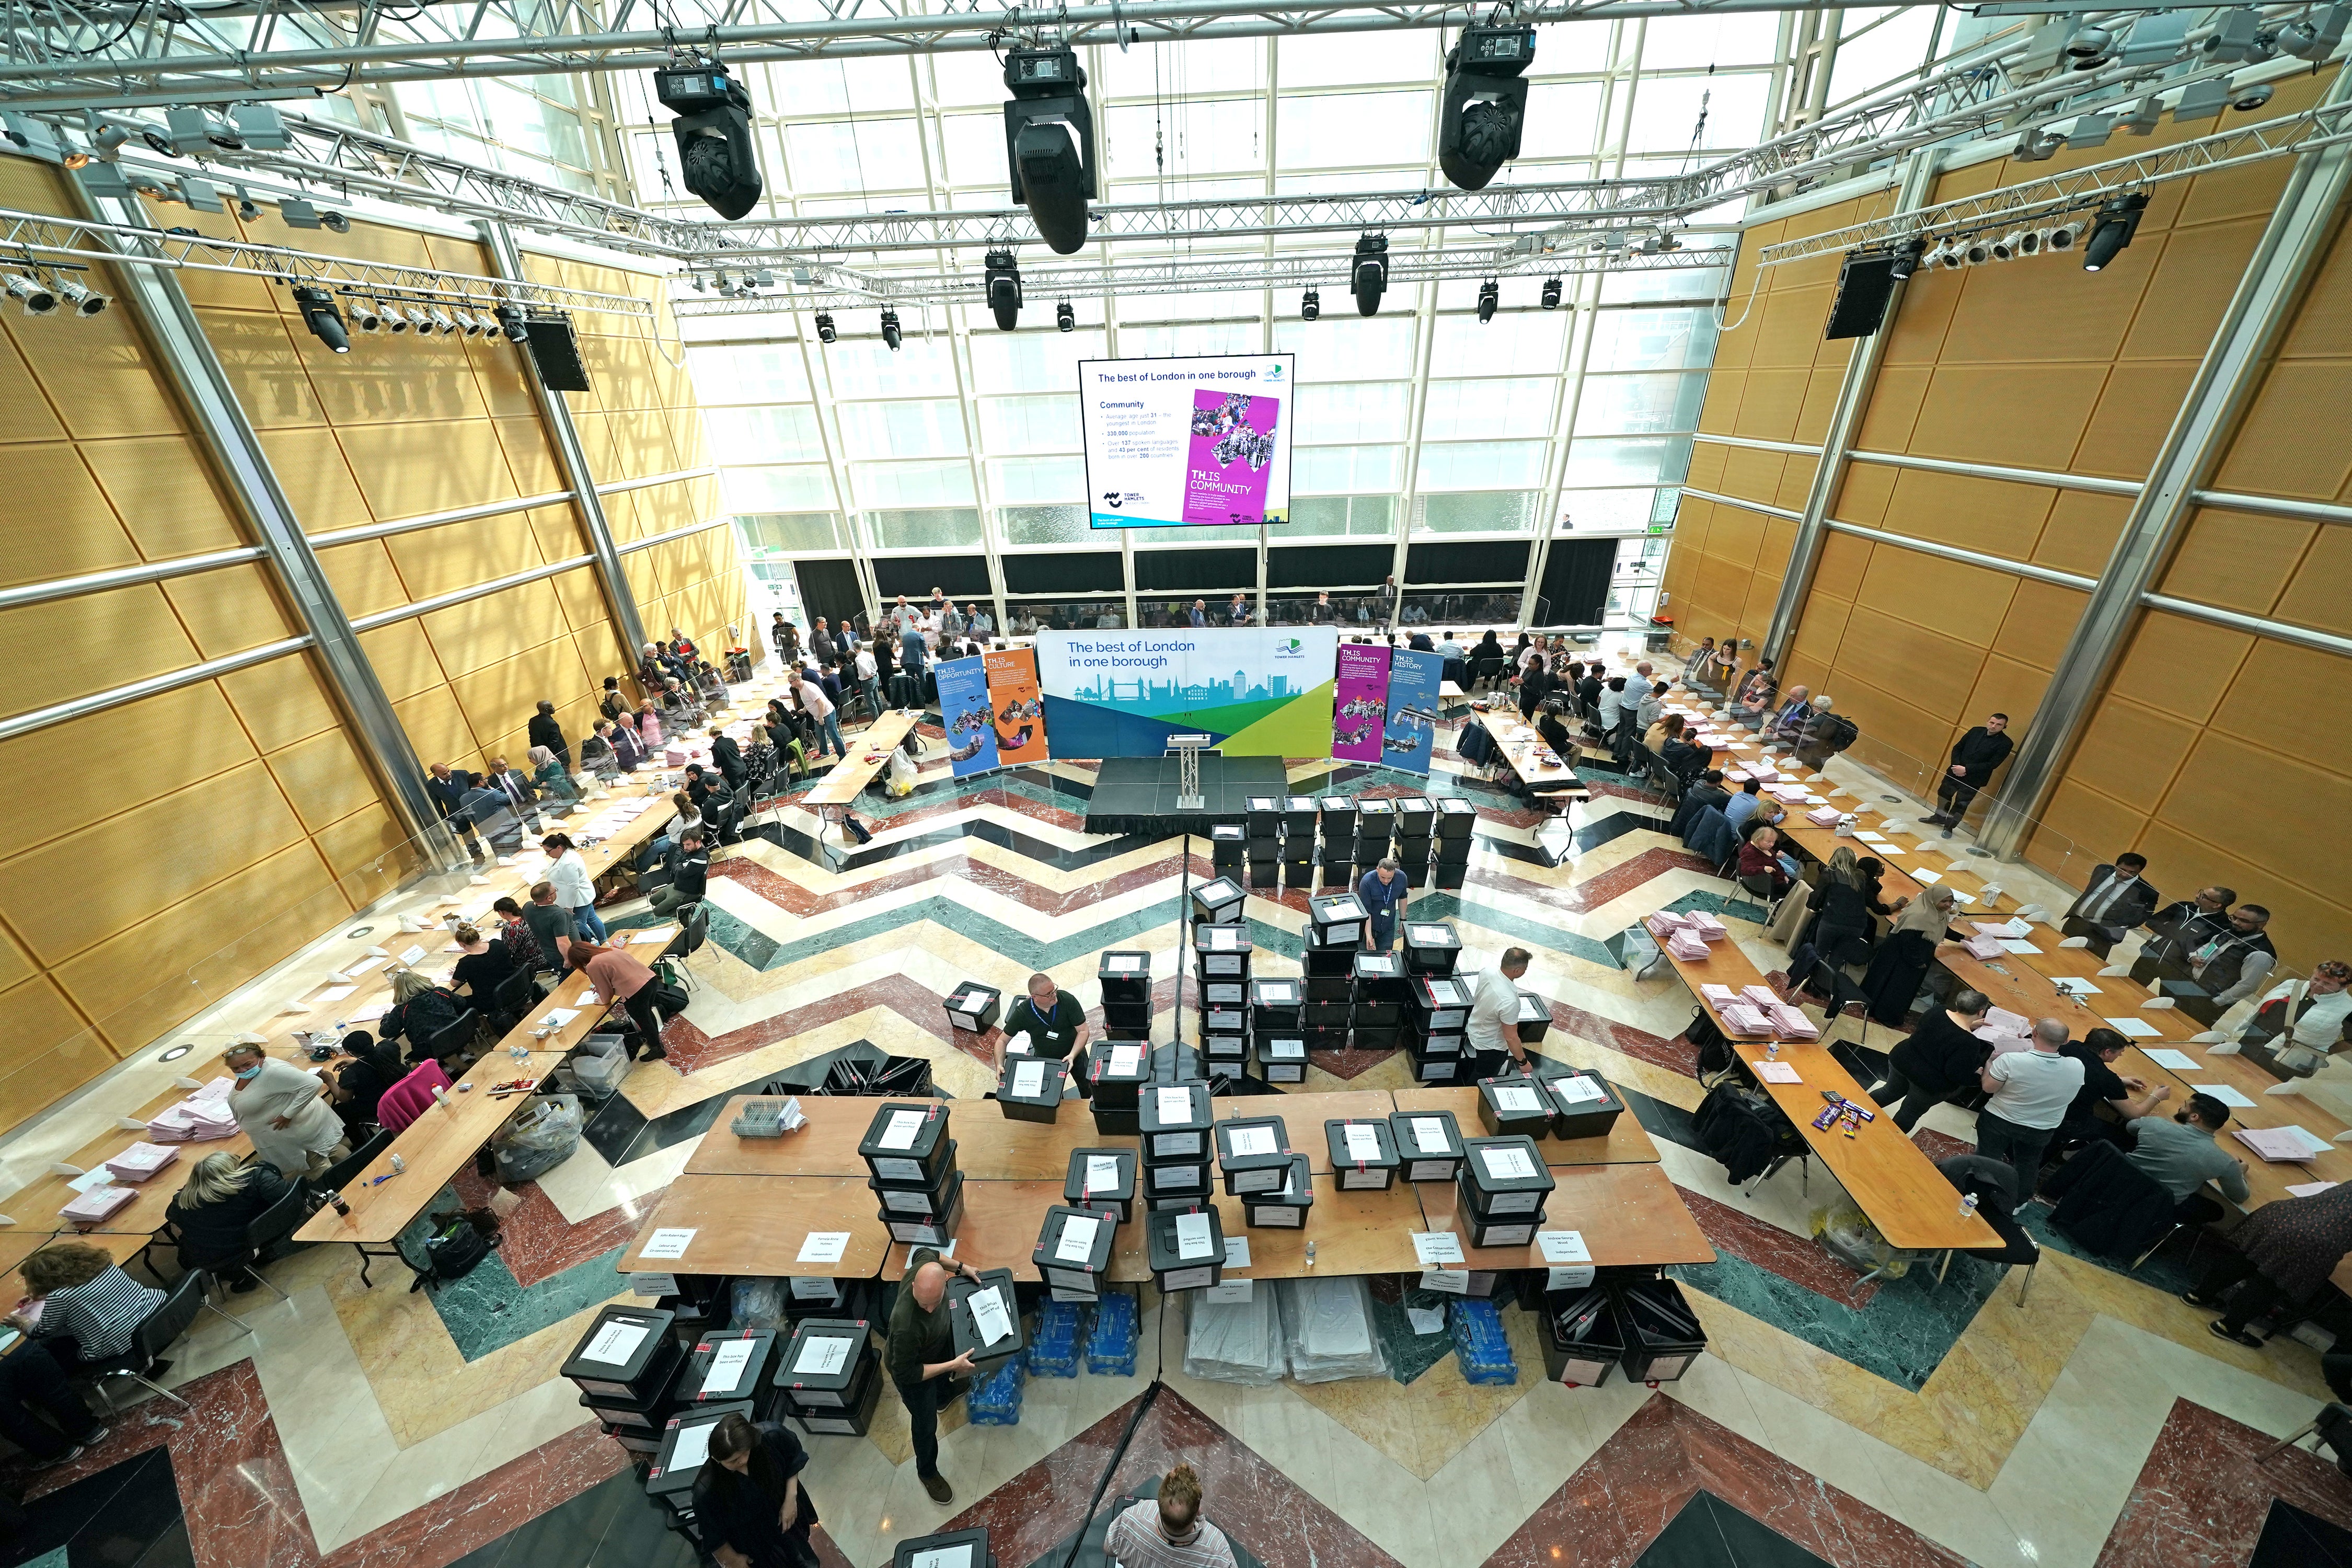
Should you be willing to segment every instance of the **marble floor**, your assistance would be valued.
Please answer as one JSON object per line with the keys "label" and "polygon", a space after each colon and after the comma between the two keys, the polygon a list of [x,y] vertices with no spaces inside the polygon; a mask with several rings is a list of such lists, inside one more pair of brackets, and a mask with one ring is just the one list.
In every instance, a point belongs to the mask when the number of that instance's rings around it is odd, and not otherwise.
{"label": "marble floor", "polygon": [[[982,1524],[1004,1568],[1034,1563],[1081,1527],[1099,1483],[1109,1500],[1181,1458],[1204,1476],[1210,1514],[1269,1568],[1547,1568],[1552,1564],[1978,1563],[2007,1568],[2248,1563],[2262,1550],[2328,1551],[2326,1531],[2352,1528],[2352,1484],[2306,1447],[2263,1458],[2327,1398],[2315,1353],[2285,1337],[2257,1352],[2212,1340],[2202,1315],[2171,1297],[2163,1256],[2137,1278],[2053,1247],[2021,1303],[2017,1281],[1962,1259],[1938,1289],[1919,1271],[1865,1283],[1814,1238],[1838,1194],[1826,1175],[1789,1171],[1746,1194],[1696,1146],[1692,1000],[1670,973],[1642,983],[1619,960],[1625,927],[1658,906],[1719,910],[1759,965],[1779,965],[1746,904],[1678,844],[1633,784],[1600,771],[1561,865],[1535,847],[1536,816],[1444,755],[1431,780],[1321,762],[1292,768],[1299,789],[1460,795],[1480,812],[1468,885],[1412,900],[1485,954],[1524,944],[1555,1016],[1544,1054],[1598,1068],[1623,1089],[1718,1258],[1675,1273],[1709,1342],[1679,1382],[1571,1388],[1546,1381],[1534,1317],[1504,1308],[1517,1382],[1471,1384],[1449,1345],[1413,1333],[1402,1281],[1379,1281],[1375,1306],[1389,1376],[1258,1388],[1188,1374],[1185,1313],[1145,1292],[1134,1373],[1028,1378],[1016,1426],[944,1419],[943,1462],[957,1500],[936,1506],[915,1480],[902,1409],[887,1393],[866,1436],[809,1440],[827,1568],[881,1568],[904,1539]],[[990,1046],[950,1029],[940,998],[966,978],[1011,988],[1042,968],[1092,1006],[1096,954],[1109,945],[1148,951],[1163,983],[1175,974],[1180,879],[1207,868],[1183,843],[1085,833],[1090,767],[1060,763],[957,784],[935,763],[911,798],[870,812],[875,841],[837,861],[816,847],[814,818],[788,801],[714,867],[712,942],[692,960],[693,1004],[667,1037],[672,1064],[641,1064],[566,1163],[508,1193],[464,1177],[445,1206],[492,1204],[505,1215],[500,1249],[457,1287],[412,1293],[398,1265],[374,1264],[371,1287],[343,1249],[309,1249],[270,1267],[288,1300],[242,1295],[182,1341],[165,1382],[184,1405],[150,1398],[121,1415],[108,1442],[67,1467],[5,1479],[27,1508],[5,1562],[256,1568],[681,1564],[693,1560],[557,1371],[596,1309],[627,1290],[614,1263],[727,1092],[843,1052],[925,1058],[941,1091],[968,1100],[987,1089]],[[1263,972],[1295,971],[1305,899],[1286,889],[1248,905]],[[22,1184],[103,1096],[0,1146],[0,1184]],[[1318,1058],[1306,1088],[1404,1086],[1395,1052]],[[1944,1107],[1918,1135],[1938,1155],[1972,1141],[1969,1115]]]}

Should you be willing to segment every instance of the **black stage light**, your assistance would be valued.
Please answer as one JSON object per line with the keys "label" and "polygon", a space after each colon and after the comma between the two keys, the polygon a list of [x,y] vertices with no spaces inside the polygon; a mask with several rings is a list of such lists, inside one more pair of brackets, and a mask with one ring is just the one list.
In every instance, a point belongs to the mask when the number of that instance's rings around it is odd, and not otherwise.
{"label": "black stage light", "polygon": [[524,310],[515,305],[502,303],[497,307],[495,312],[500,330],[509,341],[520,343],[527,341],[530,334]]}
{"label": "black stage light", "polygon": [[310,331],[336,353],[348,353],[350,345],[344,321],[327,289],[313,286],[300,286],[294,289],[294,298]]}
{"label": "black stage light", "polygon": [[718,64],[677,66],[655,71],[656,93],[663,105],[677,115],[672,125],[686,185],[725,219],[739,219],[755,205],[762,187],[751,128],[748,92]]}
{"label": "black stage light", "polygon": [[1312,321],[1319,317],[1319,292],[1309,289],[1303,293],[1300,310],[1302,320]]}
{"label": "black stage light", "polygon": [[1361,315],[1369,317],[1377,313],[1388,279],[1387,239],[1383,235],[1363,235],[1357,243],[1350,275],[1350,287]]}
{"label": "black stage light", "polygon": [[1055,312],[1056,326],[1060,331],[1068,332],[1075,330],[1075,311],[1069,300],[1062,300],[1057,303]]}
{"label": "black stage light", "polygon": [[1531,26],[1466,26],[1454,49],[1448,52],[1439,142],[1439,163],[1447,178],[1460,189],[1484,189],[1504,163],[1518,156],[1529,86],[1521,78],[1535,53],[1535,28]]}
{"label": "black stage light", "polygon": [[1562,280],[1556,277],[1546,280],[1543,286],[1540,298],[1541,307],[1547,310],[1557,310],[1561,300],[1562,293]]}
{"label": "black stage light", "polygon": [[887,347],[895,352],[901,348],[902,335],[898,316],[895,310],[884,310],[880,317],[881,334]]}
{"label": "black stage light", "polygon": [[1055,253],[1067,255],[1080,249],[1087,237],[1087,203],[1098,194],[1090,107],[1085,95],[1087,78],[1073,48],[1058,44],[1051,47],[1011,49],[1006,56],[1003,80],[1013,97],[1003,106],[1013,201],[1028,208],[1040,234]]}
{"label": "black stage light", "polygon": [[1497,280],[1489,279],[1481,284],[1477,299],[1477,316],[1481,325],[1490,321],[1497,310],[1499,302],[1499,292]]}
{"label": "black stage light", "polygon": [[1922,264],[1927,249],[1925,239],[1914,238],[1896,249],[1889,271],[1890,281],[1898,282],[1906,280]]}
{"label": "black stage light", "polygon": [[2088,272],[2099,271],[2131,243],[2149,199],[2145,193],[2134,192],[2114,197],[2100,206],[2084,249],[2084,269]]}
{"label": "black stage light", "polygon": [[1010,331],[1015,329],[1023,300],[1019,273],[1013,253],[1008,249],[990,250],[985,257],[985,299],[1001,331]]}
{"label": "black stage light", "polygon": [[820,342],[826,344],[835,342],[837,335],[834,317],[828,312],[817,312],[814,317],[814,327]]}

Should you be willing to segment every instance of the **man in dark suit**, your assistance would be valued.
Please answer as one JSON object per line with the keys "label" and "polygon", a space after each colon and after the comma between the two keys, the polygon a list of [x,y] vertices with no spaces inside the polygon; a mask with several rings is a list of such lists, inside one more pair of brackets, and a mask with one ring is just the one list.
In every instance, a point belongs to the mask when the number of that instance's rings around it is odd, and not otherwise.
{"label": "man in dark suit", "polygon": [[2158,906],[2160,894],[2145,879],[2146,858],[2136,853],[2119,854],[2113,862],[2095,866],[2083,894],[2069,908],[2062,926],[2063,935],[2085,937],[2090,951],[2104,958],[2130,930],[2147,921]]}
{"label": "man in dark suit", "polygon": [[1189,616],[1190,625],[1196,627],[1206,627],[1209,624],[1204,600],[1196,599]]}
{"label": "man in dark suit", "polygon": [[529,744],[548,748],[562,764],[567,773],[572,770],[572,753],[555,714],[555,707],[551,701],[541,700],[537,703],[535,712],[526,727]]}
{"label": "man in dark suit", "polygon": [[2005,733],[2009,717],[2004,713],[1994,713],[1981,725],[1969,729],[1954,747],[1947,773],[1938,784],[1939,810],[1924,819],[1943,827],[1942,837],[1948,838],[1966,816],[1975,796],[2013,749],[2013,740]]}
{"label": "man in dark suit", "polygon": [[504,756],[492,757],[490,773],[485,781],[488,786],[502,794],[515,816],[526,821],[534,833],[541,831],[542,826],[537,805],[538,793],[531,780],[519,770],[512,769]]}
{"label": "man in dark suit", "polygon": [[478,776],[465,771],[453,771],[445,763],[430,764],[426,790],[443,821],[448,823],[476,865],[485,864],[487,858],[471,816],[465,805],[466,795],[478,784]]}

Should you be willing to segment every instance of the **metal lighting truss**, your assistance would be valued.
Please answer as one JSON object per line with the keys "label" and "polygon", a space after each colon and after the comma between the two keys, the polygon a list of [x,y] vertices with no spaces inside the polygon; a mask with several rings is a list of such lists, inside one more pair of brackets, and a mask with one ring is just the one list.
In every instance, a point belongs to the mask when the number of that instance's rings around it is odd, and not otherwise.
{"label": "metal lighting truss", "polygon": [[[369,0],[236,0],[200,8],[159,0],[0,0],[0,103],[16,110],[138,101],[159,104],[337,90],[357,84],[654,68],[668,64],[674,46],[688,46],[740,62],[992,49],[1023,24],[1052,28],[1073,47],[1458,26],[1465,13],[1453,0],[1125,0],[1023,11],[969,0],[945,0],[927,13],[924,0],[705,0],[687,5],[618,0],[607,9],[585,0],[468,0],[392,16]],[[1513,16],[1530,23],[1864,6],[1869,0],[1521,0]]]}
{"label": "metal lighting truss", "polygon": [[0,209],[0,265],[85,265],[100,260],[176,270],[236,273],[289,284],[302,283],[383,300],[430,300],[489,310],[505,304],[629,316],[651,316],[653,302],[634,297],[316,254],[274,246]]}
{"label": "metal lighting truss", "polygon": [[1759,267],[1771,267],[1831,253],[1892,246],[1914,239],[1933,240],[2011,228],[2094,208],[2115,195],[2352,141],[2352,102],[2330,105],[2231,131],[2079,168],[1984,194],[1766,247],[1758,253]]}
{"label": "metal lighting truss", "polygon": [[[1134,260],[1068,268],[1024,269],[1024,290],[1034,300],[1259,289],[1328,288],[1344,292],[1349,252],[1336,250],[1313,253]],[[1735,253],[1727,247],[1687,247],[1668,251],[1549,255],[1534,250],[1513,256],[1488,246],[1421,251],[1395,250],[1389,253],[1391,289],[1426,280],[1496,277],[1539,270],[1545,277],[1643,269],[1700,270],[1727,267]],[[983,279],[978,272],[867,274],[845,286],[842,275],[828,268],[824,277],[786,295],[676,296],[673,306],[679,317],[752,314],[781,310],[846,310],[885,305],[921,305],[981,300]]]}

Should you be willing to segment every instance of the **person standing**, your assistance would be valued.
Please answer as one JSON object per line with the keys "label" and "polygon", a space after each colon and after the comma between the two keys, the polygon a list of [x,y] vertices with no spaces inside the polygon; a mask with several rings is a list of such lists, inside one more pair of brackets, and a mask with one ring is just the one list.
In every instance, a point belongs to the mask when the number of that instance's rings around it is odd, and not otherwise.
{"label": "person standing", "polygon": [[1028,1037],[1027,1054],[1069,1061],[1086,1047],[1089,1034],[1084,1008],[1076,998],[1059,991],[1049,975],[1038,972],[1028,978],[1024,997],[1013,1005],[1002,1022],[1002,1037],[996,1065],[1001,1073],[1013,1038],[1024,1035]]}
{"label": "person standing", "polygon": [[1113,1519],[1104,1542],[1105,1554],[1122,1568],[1234,1568],[1237,1559],[1220,1528],[1199,1518],[1202,1494],[1199,1478],[1191,1464],[1179,1464],[1160,1479],[1156,1497],[1140,1499]]}
{"label": "person standing", "polygon": [[[584,972],[604,1005],[618,1004],[625,1009],[647,1059],[665,1059],[667,1055],[662,1042],[663,1016],[655,1003],[655,974],[650,968],[626,951],[583,940],[570,942],[565,960],[570,969]],[[637,1050],[631,1049],[631,1059],[637,1059]]]}
{"label": "person standing", "polygon": [[818,727],[817,756],[823,757],[828,742],[838,760],[846,761],[846,750],[839,727],[835,705],[803,671],[797,679],[795,689],[801,705]]}
{"label": "person standing", "polygon": [[1402,914],[1410,890],[1400,862],[1392,856],[1382,858],[1373,870],[1363,875],[1358,885],[1358,894],[1370,916],[1366,925],[1365,944],[1367,951],[1384,953],[1392,950],[1397,924]]}
{"label": "person standing", "polygon": [[714,724],[709,731],[710,747],[713,763],[723,777],[729,790],[740,789],[748,778],[748,771],[738,742],[720,727]]}
{"label": "person standing", "polygon": [[2297,1078],[2312,1076],[2352,1035],[2352,966],[2339,961],[2325,961],[2315,966],[2309,981],[2288,980],[2267,992],[2257,1013],[2240,1037],[2245,1052],[2273,1073]]}
{"label": "person standing", "polygon": [[2230,1287],[2240,1286],[2222,1316],[2208,1326],[2215,1336],[2257,1349],[2265,1342],[2247,1330],[2252,1321],[2281,1304],[2301,1302],[2319,1291],[2352,1246],[2352,1184],[2345,1184],[2310,1196],[2275,1200],[2261,1206],[2228,1237],[2241,1250],[2218,1259],[2182,1300],[2199,1308],[2218,1308]]}
{"label": "person standing", "polygon": [[530,903],[521,909],[521,916],[535,939],[541,958],[534,970],[561,967],[577,934],[569,908],[557,902],[553,883],[542,879],[529,889]]}
{"label": "person standing", "polygon": [[1981,993],[1964,988],[1954,991],[1944,1006],[1930,1006],[1906,1037],[1895,1044],[1885,1077],[1866,1092],[1883,1108],[1894,1103],[1893,1123],[1907,1136],[1930,1108],[1971,1085],[1983,1068],[1989,1046],[1972,1032],[1988,1015],[1990,1004]]}
{"label": "person standing", "polygon": [[878,718],[883,709],[880,658],[887,657],[887,649],[882,650],[878,658],[877,648],[871,645],[860,647],[855,658],[854,672],[866,704],[869,716]]}
{"label": "person standing", "polygon": [[1517,983],[1528,970],[1532,954],[1525,948],[1514,946],[1504,952],[1497,966],[1480,974],[1465,1026],[1466,1042],[1473,1050],[1486,1054],[1507,1051],[1522,1072],[1531,1070],[1525,1047],[1520,1039],[1517,1025],[1519,1000]]}
{"label": "person standing", "polygon": [[583,741],[581,751],[581,764],[583,770],[603,783],[611,783],[621,773],[621,763],[613,739],[614,724],[612,721],[601,718],[595,721],[590,736]]}
{"label": "person standing", "polygon": [[978,1284],[980,1272],[969,1260],[944,1258],[935,1247],[917,1247],[911,1250],[887,1328],[886,1366],[908,1410],[910,1439],[919,1479],[933,1500],[943,1505],[953,1500],[953,1490],[938,1468],[938,1415],[940,1403],[940,1379],[976,1372],[969,1352],[956,1353],[946,1297],[949,1279],[959,1275]]}
{"label": "person standing", "polygon": [[2027,1201],[2035,1191],[2043,1155],[2085,1079],[2083,1063],[2063,1052],[2070,1036],[2063,1023],[2046,1017],[2035,1023],[2031,1050],[1999,1052],[1980,1071],[1981,1088],[1992,1098],[1978,1115],[1978,1152],[1990,1159],[2006,1159],[2016,1172],[2018,1202]]}
{"label": "person standing", "polygon": [[465,847],[473,865],[486,865],[490,858],[486,854],[473,816],[467,805],[467,795],[478,787],[478,778],[470,773],[452,770],[444,763],[430,763],[426,790],[440,817]]}
{"label": "person standing", "polygon": [[547,876],[560,903],[570,911],[575,931],[592,941],[602,942],[609,932],[596,911],[596,893],[583,859],[569,836],[560,832],[549,834],[541,839],[541,847],[551,858]]}
{"label": "person standing", "polygon": [[1992,713],[1983,724],[1969,729],[1953,747],[1949,766],[1937,786],[1939,810],[1924,819],[1943,828],[1942,837],[1948,839],[1965,817],[1975,797],[2013,750],[2013,740],[2005,731],[2010,720],[2006,713]]}
{"label": "person standing", "polygon": [[2063,935],[2084,937],[2088,950],[2104,959],[2131,929],[2146,921],[2154,912],[2160,894],[2145,879],[2146,857],[2128,852],[2117,855],[2112,862],[2095,866],[2084,889],[2066,912],[2062,928]]}
{"label": "person standing", "polygon": [[562,763],[568,773],[572,764],[572,753],[555,715],[554,703],[542,699],[536,705],[536,711],[527,726],[528,745],[547,748]]}
{"label": "person standing", "polygon": [[795,1436],[781,1421],[754,1423],[738,1412],[722,1417],[710,1429],[708,1461],[695,1475],[694,1501],[697,1530],[722,1568],[817,1568],[820,1560],[809,1539],[818,1519],[816,1505],[801,1484],[810,1458]]}
{"label": "person standing", "polygon": [[[2271,911],[2262,906],[2246,902],[2230,913],[2229,923],[2188,952],[2185,962],[2190,984],[2178,997],[2179,1009],[2210,1028],[2217,1025],[2222,1014],[2238,1002],[2259,992],[2276,962],[2276,950],[2265,932]],[[2189,989],[2202,994],[2187,994]]]}
{"label": "person standing", "polygon": [[324,1096],[321,1079],[251,1045],[236,1045],[223,1053],[222,1059],[236,1079],[227,1100],[234,1118],[253,1144],[256,1153],[290,1177],[322,1172],[350,1152],[341,1122]]}

